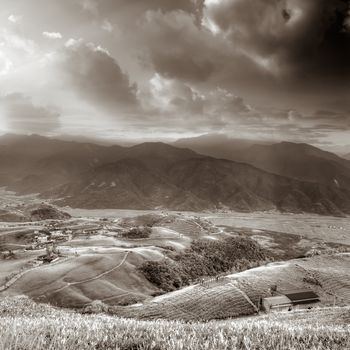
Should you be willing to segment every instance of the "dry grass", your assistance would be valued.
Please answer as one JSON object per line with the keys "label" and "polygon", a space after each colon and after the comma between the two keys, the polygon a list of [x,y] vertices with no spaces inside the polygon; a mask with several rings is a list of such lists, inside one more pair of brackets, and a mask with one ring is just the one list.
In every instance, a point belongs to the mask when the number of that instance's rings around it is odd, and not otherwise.
{"label": "dry grass", "polygon": [[7,299],[0,300],[0,350],[18,350],[22,349],[33,350],[49,349],[54,350],[96,349],[103,350],[111,349],[130,350],[183,350],[187,349],[194,350],[216,349],[221,350],[247,349],[254,350],[270,350],[287,349],[291,350],[318,349],[340,350],[350,348],[350,333],[349,318],[350,308],[332,308],[303,312],[284,313],[238,320],[232,320],[203,323],[184,323],[176,321],[139,321],[128,319],[123,319],[102,315],[82,315],[66,311],[53,309],[46,306],[36,305],[26,298]]}

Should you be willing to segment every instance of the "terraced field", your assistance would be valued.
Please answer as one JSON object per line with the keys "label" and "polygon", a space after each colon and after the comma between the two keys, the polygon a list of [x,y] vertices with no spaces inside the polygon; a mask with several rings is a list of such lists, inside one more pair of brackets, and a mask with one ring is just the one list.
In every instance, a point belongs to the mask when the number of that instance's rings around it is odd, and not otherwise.
{"label": "terraced field", "polygon": [[[144,215],[121,219],[117,216],[110,218],[73,218],[59,223],[61,229],[68,229],[75,232],[72,239],[57,245],[62,256],[54,263],[34,266],[39,256],[45,254],[45,248],[33,250],[24,249],[33,238],[35,232],[45,227],[45,223],[2,223],[0,229],[0,252],[13,248],[15,252],[14,259],[1,259],[0,274],[0,297],[20,295],[24,294],[38,301],[66,307],[83,308],[98,300],[118,316],[146,319],[165,318],[163,319],[204,320],[227,318],[256,314],[260,298],[269,294],[271,285],[278,285],[280,289],[310,288],[319,293],[323,305],[347,305],[350,301],[349,267],[350,263],[348,255],[324,255],[278,263],[240,273],[211,280],[151,299],[153,295],[159,295],[162,291],[155,285],[149,282],[139,269],[146,261],[165,261],[170,258],[168,252],[182,252],[198,239],[219,240],[223,237],[235,236],[249,233],[238,225],[244,221],[252,227],[257,226],[257,221],[248,221],[249,216],[242,215],[237,222],[237,214],[231,217],[218,215],[213,220],[218,224],[223,224],[222,218],[237,226],[217,227],[204,219],[209,214],[190,215],[171,213],[141,213]],[[255,228],[250,231],[249,235],[279,257],[302,255],[316,244],[327,246],[321,239],[309,239],[300,235],[292,235]],[[151,232],[148,238],[137,239],[127,238],[119,234],[121,230],[141,226],[151,226]],[[266,218],[271,214],[263,214],[262,227],[267,223]],[[321,220],[319,225],[323,227],[326,223]],[[120,305],[136,304],[130,307]],[[95,231],[88,235],[86,231]],[[300,246],[299,251],[294,248]]]}
{"label": "terraced field", "polygon": [[141,250],[137,248],[130,249],[112,248],[93,253],[86,253],[76,256],[72,254],[65,258],[61,258],[58,262],[48,265],[43,265],[33,269],[29,269],[19,275],[17,279],[1,292],[0,296],[24,294],[36,300],[66,307],[81,307],[97,299],[112,303],[143,300],[158,289],[147,281],[142,274],[137,272],[136,267],[147,259],[158,259],[163,256],[155,250],[147,249]]}
{"label": "terraced field", "polygon": [[[4,223],[0,229],[0,248],[1,263],[0,272],[0,296],[25,295],[39,301],[67,307],[83,307],[97,299],[109,305],[120,304],[128,304],[147,299],[154,294],[159,294],[159,289],[148,281],[138,269],[145,261],[156,261],[165,259],[169,247],[181,251],[190,246],[193,239],[202,237],[210,233],[206,227],[211,225],[205,222],[202,228],[196,218],[159,214],[119,220],[102,221],[95,219],[74,218],[56,223],[60,230],[69,230],[73,234],[71,239],[55,243],[61,256],[54,263],[42,264],[39,257],[46,255],[45,244],[32,250],[32,243],[41,230],[48,230],[50,222],[20,223]],[[149,237],[140,239],[126,238],[119,234],[122,230],[147,225],[154,225],[156,222],[158,226],[153,226]],[[13,257],[4,259],[7,249],[13,250]],[[171,229],[172,225],[177,227],[182,233]]]}
{"label": "terraced field", "polygon": [[[277,285],[280,291],[302,288],[308,288],[314,290],[320,297],[322,305],[349,305],[350,301],[350,254],[340,254],[331,256],[319,256],[311,258],[294,260],[284,263],[274,263],[228,276],[208,284],[191,286],[156,298],[147,303],[121,308],[117,307],[113,308],[113,313],[122,316],[129,316],[144,319],[159,319],[205,320],[229,318],[240,316],[256,314],[260,297],[270,296],[270,286]],[[318,278],[318,284],[308,278],[311,275]]]}

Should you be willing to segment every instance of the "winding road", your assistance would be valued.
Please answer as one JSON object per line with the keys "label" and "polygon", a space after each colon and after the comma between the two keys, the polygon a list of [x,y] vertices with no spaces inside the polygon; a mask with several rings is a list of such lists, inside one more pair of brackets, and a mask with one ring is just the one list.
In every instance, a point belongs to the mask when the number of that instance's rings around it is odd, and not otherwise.
{"label": "winding road", "polygon": [[53,291],[48,291],[41,295],[36,298],[39,298],[45,296],[48,294],[55,294],[72,286],[73,286],[93,281],[98,279],[114,271],[122,266],[125,262],[130,252],[131,251],[127,251],[122,260],[120,263],[111,269],[97,275],[93,277],[80,281],[73,282],[69,282],[64,286],[57,289]]}

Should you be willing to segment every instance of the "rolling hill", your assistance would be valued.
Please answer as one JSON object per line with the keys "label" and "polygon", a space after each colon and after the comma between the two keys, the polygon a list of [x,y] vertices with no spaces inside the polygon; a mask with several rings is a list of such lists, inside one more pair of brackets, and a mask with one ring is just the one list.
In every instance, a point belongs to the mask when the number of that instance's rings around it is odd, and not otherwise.
{"label": "rolling hill", "polygon": [[113,306],[109,309],[111,313],[125,317],[133,317],[141,319],[151,319],[184,320],[191,321],[197,320],[205,321],[213,319],[223,319],[256,314],[260,297],[270,296],[270,285],[278,285],[278,291],[308,288],[315,291],[320,296],[321,304],[331,306],[336,299],[337,305],[348,305],[350,300],[350,281],[348,271],[350,254],[336,254],[329,256],[318,256],[306,259],[298,259],[285,262],[273,263],[227,276],[217,281],[215,279],[205,284],[194,285],[156,297],[148,302],[124,307]]}
{"label": "rolling hill", "polygon": [[350,162],[332,153],[324,151],[308,144],[300,143],[281,142],[273,145],[254,145],[242,153],[240,160],[270,172],[289,177],[305,181],[315,182],[325,184],[329,184],[333,183],[340,187],[346,188],[350,188]]}
{"label": "rolling hill", "polygon": [[224,209],[243,211],[270,210],[275,209],[288,212],[309,212],[328,215],[342,215],[350,212],[350,170],[344,160],[330,153],[324,152],[307,145],[300,145],[304,151],[295,152],[295,145],[283,144],[268,146],[252,146],[253,154],[257,156],[250,163],[260,163],[254,166],[241,162],[218,159],[200,155],[189,149],[176,147],[162,143],[145,143],[131,147],[112,146],[108,147],[90,144],[55,140],[37,136],[27,136],[0,143],[0,159],[6,160],[0,174],[2,184],[19,193],[40,193],[41,197],[53,199],[59,204],[83,208],[158,209],[190,210],[194,211]]}
{"label": "rolling hill", "polygon": [[200,153],[218,158],[247,163],[264,170],[268,172],[304,181],[314,182],[328,185],[335,184],[340,187],[350,188],[350,161],[330,152],[325,151],[311,145],[303,143],[282,142],[273,144],[265,143],[255,143],[251,141],[227,138],[227,136],[217,135],[206,135],[196,138],[182,139],[178,140],[174,145],[182,147],[188,147]]}
{"label": "rolling hill", "polygon": [[69,214],[62,211],[53,206],[45,204],[38,205],[31,205],[18,208],[19,207],[9,207],[6,209],[0,209],[0,222],[27,222],[31,221],[54,220],[63,220],[68,219],[71,217]]}

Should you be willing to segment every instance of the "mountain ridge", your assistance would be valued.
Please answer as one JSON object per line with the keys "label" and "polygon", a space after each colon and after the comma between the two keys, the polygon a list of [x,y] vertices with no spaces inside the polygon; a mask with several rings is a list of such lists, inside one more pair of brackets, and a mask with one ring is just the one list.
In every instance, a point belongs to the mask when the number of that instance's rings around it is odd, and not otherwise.
{"label": "mountain ridge", "polygon": [[[62,148],[59,140],[46,140],[50,146],[37,155],[33,149],[25,154],[19,168],[11,168],[11,162],[0,170],[0,180],[2,185],[20,193],[38,193],[44,198],[53,199],[57,204],[75,207],[101,209],[105,208],[134,209],[165,209],[197,211],[222,209],[243,211],[270,210],[274,209],[289,212],[309,212],[327,215],[340,215],[350,213],[350,181],[347,188],[347,173],[336,182],[324,182],[315,177],[315,182],[281,175],[242,161],[219,159],[199,154],[189,148],[180,148],[160,142],[148,142],[130,147],[106,146],[62,141]],[[0,146],[0,158],[11,157],[11,148],[18,158],[22,142],[29,148],[31,137],[16,143],[5,151]],[[308,150],[317,153],[318,149],[308,145],[301,145]],[[333,162],[334,155],[329,154],[322,161]],[[45,143],[46,138],[40,137],[40,144]]]}

